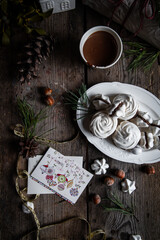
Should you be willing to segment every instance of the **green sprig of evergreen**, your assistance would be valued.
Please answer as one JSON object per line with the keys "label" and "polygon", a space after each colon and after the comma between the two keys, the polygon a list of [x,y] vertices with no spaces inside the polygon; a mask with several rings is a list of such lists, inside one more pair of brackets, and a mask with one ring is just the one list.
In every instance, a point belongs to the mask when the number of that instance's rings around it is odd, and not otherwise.
{"label": "green sprig of evergreen", "polygon": [[[23,141],[29,142],[33,140],[38,143],[46,144],[50,146],[50,144],[64,144],[76,140],[79,135],[79,133],[78,133],[72,138],[68,140],[62,141],[57,141],[53,139],[50,139],[46,138],[46,135],[54,129],[54,128],[49,129],[43,132],[42,131],[42,127],[40,127],[39,129],[38,124],[47,118],[47,108],[44,108],[37,112],[35,112],[34,108],[24,99],[22,100],[18,98],[17,100],[18,112],[21,118],[22,124],[17,124],[21,126],[19,126],[15,127],[14,131],[15,135],[19,136],[19,137],[23,138]],[[45,125],[46,124],[43,124],[43,128]]]}
{"label": "green sprig of evergreen", "polygon": [[[36,132],[37,128],[37,124],[41,122],[47,118],[46,109],[43,109],[36,113],[35,112],[31,105],[24,99],[23,100],[19,99],[17,101],[19,115],[20,115],[24,129],[24,138],[29,140],[35,137],[37,133]],[[50,131],[52,130],[47,130],[47,132]]]}
{"label": "green sprig of evergreen", "polygon": [[134,209],[132,205],[132,207],[126,206],[121,202],[115,194],[111,193],[109,194],[111,195],[107,194],[106,198],[101,199],[104,200],[110,200],[114,205],[113,207],[103,206],[104,210],[108,212],[119,212],[125,215],[129,215],[135,217],[137,221],[139,221],[135,215],[134,213]]}
{"label": "green sprig of evergreen", "polygon": [[132,57],[132,58],[131,62],[127,68],[127,70],[134,70],[138,68],[141,68],[145,70],[143,71],[149,71],[154,63],[157,59],[160,53],[160,50],[157,49],[146,43],[132,42],[125,42],[124,40],[124,44],[128,46],[129,48],[124,50],[125,56],[126,57]]}
{"label": "green sprig of evergreen", "polygon": [[85,84],[82,84],[82,86],[74,92],[71,91],[67,92],[65,99],[65,104],[70,106],[73,111],[76,112],[78,110],[80,110],[81,114],[82,115],[75,120],[78,120],[85,117],[90,114],[94,112],[93,111],[90,107],[90,101],[88,97],[86,92],[87,90],[87,88]]}

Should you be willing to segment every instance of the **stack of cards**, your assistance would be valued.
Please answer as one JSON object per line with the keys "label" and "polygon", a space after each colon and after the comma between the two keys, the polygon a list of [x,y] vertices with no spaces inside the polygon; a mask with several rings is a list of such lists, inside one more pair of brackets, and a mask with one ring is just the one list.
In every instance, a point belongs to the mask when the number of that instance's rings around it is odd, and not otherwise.
{"label": "stack of cards", "polygon": [[34,158],[29,159],[29,166],[28,170],[31,176],[28,179],[28,194],[56,193],[56,194],[60,196],[64,199],[73,204],[75,204],[78,199],[85,188],[93,176],[91,173],[82,168],[82,157],[67,157],[58,152],[52,148],[50,148],[43,157],[39,155]]}
{"label": "stack of cards", "polygon": [[[55,194],[46,188],[42,186],[33,180],[31,176],[29,178],[28,176],[28,181],[27,194]],[[38,155],[36,156],[28,159],[28,173],[31,174],[37,165],[40,161],[42,159],[43,155]],[[83,157],[77,156],[67,156],[67,158],[72,159],[76,162],[75,163],[81,167],[83,166]]]}

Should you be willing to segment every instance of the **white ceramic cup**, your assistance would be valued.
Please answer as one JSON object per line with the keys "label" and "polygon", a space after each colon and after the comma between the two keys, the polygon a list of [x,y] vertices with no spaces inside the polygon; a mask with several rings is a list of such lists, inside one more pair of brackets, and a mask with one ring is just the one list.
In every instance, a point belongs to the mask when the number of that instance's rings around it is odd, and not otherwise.
{"label": "white ceramic cup", "polygon": [[80,41],[79,50],[80,48],[80,53],[83,59],[86,63],[87,65],[87,61],[84,56],[83,52],[83,48],[86,41],[90,36],[91,35],[96,32],[100,31],[104,31],[111,34],[114,38],[117,44],[117,54],[114,60],[110,65],[104,66],[98,66],[92,65],[92,67],[99,69],[106,69],[111,67],[115,64],[117,63],[117,62],[120,58],[122,54],[123,48],[122,40],[121,39],[117,33],[112,29],[108,27],[104,26],[97,26],[95,27],[94,27],[90,29],[86,32],[85,32]]}

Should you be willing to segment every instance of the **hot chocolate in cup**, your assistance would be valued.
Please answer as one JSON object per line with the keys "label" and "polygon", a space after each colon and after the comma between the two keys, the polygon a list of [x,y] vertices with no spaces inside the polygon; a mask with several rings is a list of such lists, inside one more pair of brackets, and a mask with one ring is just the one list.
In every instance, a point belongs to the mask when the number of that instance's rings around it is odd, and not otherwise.
{"label": "hot chocolate in cup", "polygon": [[82,37],[80,43],[80,52],[83,59],[87,65],[100,69],[106,69],[112,67],[120,58],[122,54],[123,49],[123,45],[121,39],[117,33],[112,29],[108,27],[104,26],[97,26],[88,30]]}

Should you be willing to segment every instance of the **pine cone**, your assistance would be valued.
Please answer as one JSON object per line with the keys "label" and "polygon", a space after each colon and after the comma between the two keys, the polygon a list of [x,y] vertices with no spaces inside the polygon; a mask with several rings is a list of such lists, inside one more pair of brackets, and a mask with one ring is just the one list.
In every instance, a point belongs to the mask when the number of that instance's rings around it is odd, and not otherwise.
{"label": "pine cone", "polygon": [[30,43],[25,46],[25,54],[24,59],[16,63],[18,64],[19,80],[22,84],[23,83],[26,81],[30,84],[30,80],[37,77],[38,75],[39,66],[42,62],[44,60],[48,57],[53,49],[53,40],[51,36],[47,36],[43,35],[45,36],[38,36]]}
{"label": "pine cone", "polygon": [[36,156],[37,154],[38,147],[38,143],[32,138],[33,139],[27,139],[23,141],[20,141],[19,144],[21,148],[20,154],[25,158],[32,157]]}

